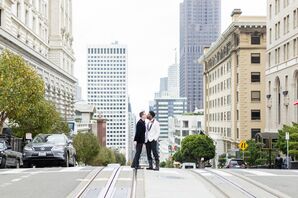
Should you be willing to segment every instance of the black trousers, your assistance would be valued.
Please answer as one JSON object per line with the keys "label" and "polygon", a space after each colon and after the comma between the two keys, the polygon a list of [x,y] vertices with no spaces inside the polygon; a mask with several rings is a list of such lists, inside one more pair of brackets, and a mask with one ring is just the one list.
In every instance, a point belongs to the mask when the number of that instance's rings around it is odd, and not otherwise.
{"label": "black trousers", "polygon": [[139,162],[140,156],[142,152],[143,143],[137,143],[136,147],[136,151],[132,165],[132,167],[138,168],[137,167],[139,166]]}
{"label": "black trousers", "polygon": [[159,164],[159,157],[157,147],[157,141],[154,140],[150,142],[148,141],[146,144],[147,157],[148,159],[150,169],[152,166],[152,160],[153,162],[152,156],[152,152],[155,160],[156,165],[157,164]]}

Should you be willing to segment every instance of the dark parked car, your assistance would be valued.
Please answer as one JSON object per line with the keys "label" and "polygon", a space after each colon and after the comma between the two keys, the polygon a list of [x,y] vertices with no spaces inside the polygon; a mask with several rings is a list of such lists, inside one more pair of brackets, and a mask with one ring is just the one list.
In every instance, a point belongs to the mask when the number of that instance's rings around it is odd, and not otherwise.
{"label": "dark parked car", "polygon": [[1,168],[12,167],[20,168],[23,164],[22,157],[22,153],[12,150],[11,146],[4,140],[0,139],[0,166]]}
{"label": "dark parked car", "polygon": [[228,168],[246,168],[246,164],[245,164],[244,160],[240,159],[230,159],[228,162],[227,166],[225,167]]}
{"label": "dark parked car", "polygon": [[27,144],[24,148],[23,157],[24,165],[25,167],[40,166],[40,165],[47,166],[54,164],[57,165],[61,165],[65,167],[71,166],[75,166],[76,162],[76,153],[75,149],[72,144],[72,141],[68,139],[68,137],[64,134],[40,134],[35,137],[31,143]]}

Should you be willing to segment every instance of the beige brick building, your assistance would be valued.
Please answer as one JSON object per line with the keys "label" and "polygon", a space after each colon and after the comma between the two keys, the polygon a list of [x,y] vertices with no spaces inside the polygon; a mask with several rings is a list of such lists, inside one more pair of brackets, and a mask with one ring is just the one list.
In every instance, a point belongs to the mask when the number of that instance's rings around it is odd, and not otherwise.
{"label": "beige brick building", "polygon": [[216,42],[212,44],[210,48],[206,48],[204,54],[199,60],[204,66],[204,87],[205,125],[205,131],[216,141],[216,150],[217,156],[224,153],[229,152],[236,148],[240,140],[244,139],[247,140],[252,138],[256,133],[264,131],[265,125],[265,71],[266,49],[266,17],[241,16],[241,10],[235,9],[232,14],[232,23]]}
{"label": "beige brick building", "polygon": [[293,105],[294,101],[298,101],[298,1],[282,0],[268,0],[267,3],[267,31],[267,54],[266,77],[266,96],[267,108],[266,106],[267,115],[266,132],[277,132],[285,124],[290,124],[293,122],[298,122],[298,107]]}

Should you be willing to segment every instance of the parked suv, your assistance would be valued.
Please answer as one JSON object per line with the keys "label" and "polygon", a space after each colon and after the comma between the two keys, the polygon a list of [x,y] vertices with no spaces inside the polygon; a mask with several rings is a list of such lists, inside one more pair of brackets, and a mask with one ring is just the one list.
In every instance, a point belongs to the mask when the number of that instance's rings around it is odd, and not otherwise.
{"label": "parked suv", "polygon": [[72,141],[68,139],[68,137],[64,134],[40,134],[35,137],[31,143],[27,144],[24,148],[23,156],[24,166],[27,167],[32,167],[32,165],[38,166],[43,165],[49,166],[50,164],[61,165],[65,167],[71,166],[75,166],[76,162],[76,153],[75,149],[72,144]]}
{"label": "parked suv", "polygon": [[1,139],[0,140],[0,166],[1,168],[12,167],[20,168],[23,164],[22,157],[22,153],[12,150],[11,146],[9,145],[8,144],[5,140]]}

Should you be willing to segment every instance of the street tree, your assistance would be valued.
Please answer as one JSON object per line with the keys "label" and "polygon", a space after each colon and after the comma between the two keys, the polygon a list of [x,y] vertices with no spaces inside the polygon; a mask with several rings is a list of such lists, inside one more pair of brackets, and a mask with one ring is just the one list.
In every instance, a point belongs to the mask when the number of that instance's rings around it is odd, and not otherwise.
{"label": "street tree", "polygon": [[0,134],[2,134],[4,123],[8,117],[10,122],[16,122],[29,112],[29,110],[34,107],[37,102],[44,97],[45,90],[43,81],[36,71],[25,62],[23,58],[5,49],[0,56]]}
{"label": "street tree", "polygon": [[18,137],[24,137],[26,133],[31,132],[33,137],[40,133],[63,133],[67,134],[69,131],[67,124],[63,118],[62,118],[60,113],[56,110],[56,108],[54,104],[44,99],[42,99],[38,102],[37,102],[35,106],[33,106],[26,112],[24,116],[18,119],[17,123],[12,123],[12,127],[14,134]]}
{"label": "street tree", "polygon": [[285,154],[287,153],[287,147],[285,138],[286,132],[289,132],[290,139],[289,140],[289,155],[296,159],[298,159],[298,124],[294,122],[292,126],[284,125],[282,129],[280,130],[279,131],[278,139],[277,143],[277,147]]}
{"label": "street tree", "polygon": [[182,140],[181,149],[181,154],[183,157],[183,161],[196,162],[196,163],[200,162],[203,157],[205,162],[215,157],[215,145],[213,144],[213,140],[209,137],[205,135],[191,135],[186,137]]}
{"label": "street tree", "polygon": [[173,160],[178,162],[183,163],[184,159],[183,161],[183,157],[180,149],[179,149],[174,153],[173,158]]}
{"label": "street tree", "polygon": [[92,161],[96,156],[99,153],[100,149],[99,144],[96,137],[91,133],[87,133],[89,132],[85,133],[80,133],[75,136],[73,142],[74,148],[75,146],[78,161],[83,163],[87,165],[92,165],[91,163]]}
{"label": "street tree", "polygon": [[91,160],[90,165],[95,166],[106,166],[111,163],[116,163],[116,158],[115,154],[111,149],[104,147],[100,147],[98,154]]}
{"label": "street tree", "polygon": [[126,164],[126,160],[125,155],[124,155],[118,151],[116,150],[114,151],[115,159],[116,163],[118,163],[122,165],[125,165]]}
{"label": "street tree", "polygon": [[[244,159],[248,164],[250,166],[265,165],[270,163],[270,159],[269,155],[270,153],[268,150],[264,149],[263,148],[263,143],[259,142],[257,142],[253,139],[247,141],[248,146],[246,151],[243,151],[240,152],[240,156],[242,156],[244,152]],[[271,159],[273,159],[276,154],[276,152],[275,151],[271,151]]]}

